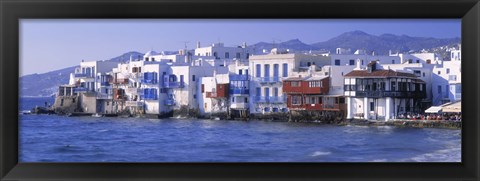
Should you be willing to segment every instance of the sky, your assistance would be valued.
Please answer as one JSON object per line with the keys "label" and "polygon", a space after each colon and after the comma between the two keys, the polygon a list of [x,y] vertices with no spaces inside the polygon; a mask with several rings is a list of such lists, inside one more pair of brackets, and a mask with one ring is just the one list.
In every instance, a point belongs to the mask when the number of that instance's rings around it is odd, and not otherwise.
{"label": "sky", "polygon": [[159,52],[164,51],[176,51],[186,46],[190,49],[196,47],[196,42],[200,42],[202,46],[207,46],[213,43],[221,42],[228,46],[237,46],[245,42],[249,45],[261,42],[282,42],[297,38],[308,44],[322,42],[348,31],[360,30],[373,35],[390,34],[420,37],[448,38],[461,37],[461,19],[342,19],[286,19],[282,20],[264,19],[247,20],[231,19],[218,20],[206,19],[199,20],[189,19],[108,20],[32,19],[21,19],[20,24],[20,76],[36,73],[43,73],[77,65],[82,61],[105,60],[116,57],[130,51],[137,51],[143,53],[152,50]]}

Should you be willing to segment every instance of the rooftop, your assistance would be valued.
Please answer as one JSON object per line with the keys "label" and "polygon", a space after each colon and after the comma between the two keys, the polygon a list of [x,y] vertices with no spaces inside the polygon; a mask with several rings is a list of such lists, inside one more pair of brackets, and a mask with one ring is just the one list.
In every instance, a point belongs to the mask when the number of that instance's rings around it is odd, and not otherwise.
{"label": "rooftop", "polygon": [[416,78],[417,76],[411,73],[399,72],[392,70],[375,70],[370,73],[366,70],[353,70],[345,75],[345,77],[407,77]]}

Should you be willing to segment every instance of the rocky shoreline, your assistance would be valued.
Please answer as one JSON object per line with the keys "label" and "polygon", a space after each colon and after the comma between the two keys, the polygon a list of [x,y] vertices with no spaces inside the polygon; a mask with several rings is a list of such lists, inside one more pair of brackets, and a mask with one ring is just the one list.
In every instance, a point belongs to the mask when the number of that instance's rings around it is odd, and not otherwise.
{"label": "rocky shoreline", "polygon": [[[287,122],[311,123],[344,126],[348,125],[367,126],[389,126],[402,127],[425,128],[457,129],[462,129],[462,121],[430,120],[413,120],[403,119],[384,121],[353,119],[348,120],[340,117],[342,115],[324,114],[321,115],[317,114],[292,114],[288,113],[266,114],[252,114],[247,118],[234,118],[230,117],[225,113],[212,114],[208,116],[198,116],[198,112],[191,110],[183,110],[183,109],[169,114],[177,117],[186,118],[211,119],[220,120],[233,120],[252,121],[256,120],[263,121]],[[56,114],[61,115],[50,109],[41,107],[37,107],[31,110],[33,114]],[[169,117],[154,115],[139,115],[138,117],[156,118],[160,119]],[[73,114],[73,116],[92,116],[92,114]],[[118,117],[132,117],[132,115],[126,116],[118,115]],[[116,117],[111,115],[110,115],[104,117]]]}

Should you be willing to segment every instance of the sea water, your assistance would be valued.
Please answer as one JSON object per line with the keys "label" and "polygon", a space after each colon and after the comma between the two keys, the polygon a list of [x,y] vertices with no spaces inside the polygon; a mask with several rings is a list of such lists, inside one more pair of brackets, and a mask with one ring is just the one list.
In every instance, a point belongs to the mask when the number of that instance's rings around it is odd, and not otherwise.
{"label": "sea water", "polygon": [[[235,121],[192,119],[152,119],[140,118],[96,117],[70,117],[55,115],[19,115],[19,162],[461,162],[461,130],[418,128],[399,128],[387,126],[372,127],[364,126],[346,126],[324,125],[312,123],[300,123],[256,121]],[[53,98],[21,98],[19,111],[30,109],[36,105],[43,106],[45,102],[53,104]]]}

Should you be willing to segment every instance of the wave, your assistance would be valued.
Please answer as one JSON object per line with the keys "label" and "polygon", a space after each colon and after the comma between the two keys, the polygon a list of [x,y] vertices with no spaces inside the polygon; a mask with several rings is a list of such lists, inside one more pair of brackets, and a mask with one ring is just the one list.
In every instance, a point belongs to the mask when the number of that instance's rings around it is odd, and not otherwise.
{"label": "wave", "polygon": [[332,153],[330,152],[324,152],[320,151],[316,151],[310,155],[313,157],[322,156],[329,155]]}
{"label": "wave", "polygon": [[413,157],[406,161],[425,162],[461,162],[461,148],[459,147],[457,148],[450,148],[439,150],[433,152],[420,155]]}

